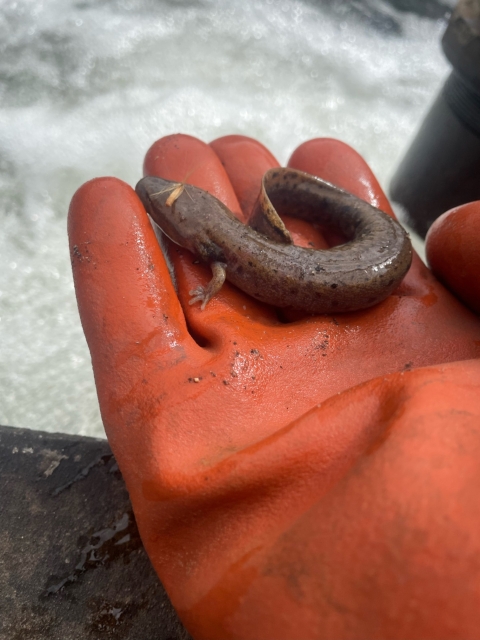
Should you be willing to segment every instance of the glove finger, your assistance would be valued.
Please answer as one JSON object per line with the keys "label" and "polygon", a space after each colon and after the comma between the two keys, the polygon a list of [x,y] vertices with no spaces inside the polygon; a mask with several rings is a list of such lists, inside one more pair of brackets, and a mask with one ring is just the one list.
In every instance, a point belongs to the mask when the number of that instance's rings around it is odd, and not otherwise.
{"label": "glove finger", "polygon": [[221,137],[210,142],[210,146],[219,158],[229,178],[236,195],[240,203],[244,218],[248,220],[261,188],[261,181],[264,173],[271,168],[280,166],[276,159],[267,148],[255,139],[240,135],[230,135]]}
{"label": "glove finger", "polygon": [[139,199],[131,187],[118,179],[106,177],[89,181],[77,190],[71,201],[68,219],[68,230],[74,282],[81,320],[91,354],[102,412],[106,426],[122,408],[118,397],[132,390],[146,375],[148,356],[153,352],[160,354],[159,362],[166,366],[198,348],[189,336],[181,309],[162,253],[149,220]]}
{"label": "glove finger", "polygon": [[426,237],[426,254],[429,265],[433,272],[443,284],[476,313],[480,315],[480,201],[475,201],[455,208],[445,213],[434,222]]}
{"label": "glove finger", "polygon": [[240,220],[244,218],[238,201],[229,179],[217,157],[205,143],[195,137],[183,134],[174,134],[157,140],[146,153],[143,171],[145,175],[159,176],[165,179],[191,184],[207,191],[223,202]]}
{"label": "glove finger", "polygon": [[350,146],[338,140],[327,138],[316,138],[301,144],[292,154],[288,162],[288,166],[313,174],[353,194],[395,218],[393,211],[388,200],[373,173],[363,158]]}

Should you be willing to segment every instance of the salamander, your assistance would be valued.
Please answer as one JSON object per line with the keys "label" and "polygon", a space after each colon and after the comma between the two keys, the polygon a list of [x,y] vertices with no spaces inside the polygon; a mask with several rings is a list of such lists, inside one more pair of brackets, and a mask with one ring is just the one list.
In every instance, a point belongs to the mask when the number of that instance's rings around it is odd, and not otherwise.
{"label": "salamander", "polygon": [[[411,241],[399,223],[382,211],[351,194],[317,177],[289,168],[274,168],[264,174],[257,202],[247,225],[238,220],[225,205],[209,193],[197,187],[150,176],[144,177],[136,186],[136,191],[150,217],[172,241],[192,252],[195,256],[211,266],[213,277],[209,284],[191,291],[190,304],[201,302],[202,309],[220,289],[226,279],[254,298],[277,307],[290,307],[314,314],[345,312],[368,308],[384,300],[400,283],[410,267],[412,256]],[[312,249],[296,246],[280,217],[284,214],[320,224],[338,232],[347,239],[345,243],[325,250]]]}

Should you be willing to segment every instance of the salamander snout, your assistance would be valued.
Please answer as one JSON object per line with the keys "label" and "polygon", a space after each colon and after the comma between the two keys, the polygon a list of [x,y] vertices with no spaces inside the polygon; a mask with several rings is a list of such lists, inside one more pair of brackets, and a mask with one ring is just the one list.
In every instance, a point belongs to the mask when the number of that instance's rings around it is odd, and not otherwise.
{"label": "salamander snout", "polygon": [[148,213],[152,214],[152,203],[151,196],[161,194],[163,189],[166,194],[169,182],[157,177],[148,176],[141,179],[136,185],[135,190],[145,208]]}

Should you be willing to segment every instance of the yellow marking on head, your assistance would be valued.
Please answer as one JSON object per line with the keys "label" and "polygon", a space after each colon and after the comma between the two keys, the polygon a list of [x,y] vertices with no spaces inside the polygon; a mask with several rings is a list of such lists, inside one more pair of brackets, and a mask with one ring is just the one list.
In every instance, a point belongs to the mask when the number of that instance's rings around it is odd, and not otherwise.
{"label": "yellow marking on head", "polygon": [[175,185],[172,191],[168,197],[165,203],[167,207],[171,207],[173,204],[183,192],[185,188],[185,184],[183,183],[177,183],[179,184]]}
{"label": "yellow marking on head", "polygon": [[179,198],[184,190],[193,202],[193,199],[191,195],[188,191],[186,181],[190,176],[198,167],[198,165],[190,170],[186,175],[182,182],[178,182],[166,187],[158,192],[149,195],[154,196],[161,194],[171,192],[167,199],[165,203],[167,207],[171,207],[175,201]]}

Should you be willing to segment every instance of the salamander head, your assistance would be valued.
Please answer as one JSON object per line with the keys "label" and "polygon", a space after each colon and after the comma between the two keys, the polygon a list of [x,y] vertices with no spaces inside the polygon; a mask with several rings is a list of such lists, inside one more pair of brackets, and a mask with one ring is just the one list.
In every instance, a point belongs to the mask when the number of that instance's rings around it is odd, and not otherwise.
{"label": "salamander head", "polygon": [[190,241],[195,234],[195,228],[199,225],[198,215],[193,205],[193,191],[197,189],[192,186],[151,176],[147,176],[139,181],[135,189],[146,210],[155,222],[172,241],[195,252],[194,248]]}
{"label": "salamander head", "polygon": [[155,177],[144,177],[136,186],[136,191],[146,210],[165,235],[177,244],[189,250],[198,257],[207,262],[217,261],[224,262],[223,252],[211,237],[212,229],[218,229],[226,219],[233,219],[236,224],[242,226],[239,222],[222,203],[209,193],[192,185],[178,183]]}

